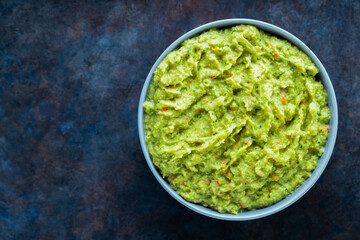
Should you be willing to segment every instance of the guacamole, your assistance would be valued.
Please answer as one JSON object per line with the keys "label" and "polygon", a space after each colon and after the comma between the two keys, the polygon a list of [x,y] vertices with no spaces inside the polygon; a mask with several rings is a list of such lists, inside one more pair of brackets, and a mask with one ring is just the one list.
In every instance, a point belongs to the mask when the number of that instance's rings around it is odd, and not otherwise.
{"label": "guacamole", "polygon": [[329,111],[326,92],[317,75],[318,69],[306,54],[287,41],[271,35],[250,25],[239,25],[231,28],[221,29],[212,29],[183,42],[179,48],[168,54],[158,66],[148,90],[147,98],[143,106],[146,112],[144,116],[146,140],[149,152],[155,165],[174,190],[186,200],[214,209],[221,213],[236,213],[265,207],[275,203],[286,197],[294,191],[310,176],[323,152],[328,135]]}

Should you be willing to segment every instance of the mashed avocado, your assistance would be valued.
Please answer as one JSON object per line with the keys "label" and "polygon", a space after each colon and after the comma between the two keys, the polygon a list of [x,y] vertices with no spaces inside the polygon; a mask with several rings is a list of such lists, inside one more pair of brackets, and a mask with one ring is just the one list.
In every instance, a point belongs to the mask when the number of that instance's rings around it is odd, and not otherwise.
{"label": "mashed avocado", "polygon": [[317,77],[318,69],[307,55],[287,41],[270,35],[253,26],[239,25],[228,29],[213,29],[187,40],[176,50],[170,53],[157,67],[144,104],[146,141],[153,161],[174,190],[186,200],[213,208],[219,212],[236,214],[240,212],[268,206],[277,202],[286,197],[299,187],[311,174],[323,152],[328,133],[329,112],[326,93],[321,82]]}

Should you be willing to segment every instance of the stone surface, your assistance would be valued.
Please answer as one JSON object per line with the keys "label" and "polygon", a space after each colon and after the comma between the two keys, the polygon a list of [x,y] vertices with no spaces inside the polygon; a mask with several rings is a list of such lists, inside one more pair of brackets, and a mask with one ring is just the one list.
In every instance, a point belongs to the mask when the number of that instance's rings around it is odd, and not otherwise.
{"label": "stone surface", "polygon": [[[248,0],[238,1],[107,1],[5,1],[0,2],[0,239],[356,239],[360,231],[360,93],[360,1],[270,1],[264,2]],[[137,133],[137,105],[142,85],[152,65],[163,50],[182,34],[202,24],[215,20],[234,17],[259,19],[280,26],[302,39],[317,55],[329,73],[336,91],[339,108],[339,132],[334,153],[322,177],[308,193],[292,206],[272,216],[248,222],[226,222],[204,217],[185,208],[165,192],[152,175],[142,154]]]}

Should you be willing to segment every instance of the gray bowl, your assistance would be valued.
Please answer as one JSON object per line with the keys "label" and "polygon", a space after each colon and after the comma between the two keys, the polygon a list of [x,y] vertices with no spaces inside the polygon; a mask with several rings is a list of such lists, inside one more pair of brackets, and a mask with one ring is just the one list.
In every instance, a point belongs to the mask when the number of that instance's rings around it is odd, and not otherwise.
{"label": "gray bowl", "polygon": [[[312,187],[322,174],[331,156],[335,143],[338,126],[338,113],[336,97],[331,81],[325,69],[322,64],[313,52],[300,40],[290,33],[274,25],[260,21],[249,19],[227,19],[209,23],[196,28],[188,32],[179,38],[166,49],[157,60],[151,69],[146,79],[141,93],[138,110],[138,126],[140,142],[146,161],[155,177],[165,190],[180,203],[196,212],[215,219],[238,221],[248,220],[260,218],[279,212],[292,204],[300,198]],[[214,210],[186,201],[172,189],[168,183],[163,179],[155,167],[149,154],[145,139],[144,124],[144,115],[143,104],[146,98],[149,85],[152,80],[154,71],[162,60],[166,57],[166,55],[175,49],[185,40],[212,28],[219,28],[230,27],[239,24],[246,24],[253,25],[263,30],[281,37],[292,43],[298,47],[309,56],[319,69],[319,74],[327,94],[328,106],[330,110],[330,114],[329,133],[324,152],[311,176],[294,192],[284,199],[275,204],[265,208],[239,213],[236,215],[220,213]]]}

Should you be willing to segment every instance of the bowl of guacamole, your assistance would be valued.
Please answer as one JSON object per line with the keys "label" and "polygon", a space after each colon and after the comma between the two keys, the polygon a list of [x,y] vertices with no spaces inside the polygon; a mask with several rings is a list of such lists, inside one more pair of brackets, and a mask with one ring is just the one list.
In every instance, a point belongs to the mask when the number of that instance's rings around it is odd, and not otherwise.
{"label": "bowl of guacamole", "polygon": [[145,158],[153,174],[166,191],[182,204],[199,213],[214,218],[226,220],[249,220],[267,216],[286,208],[300,198],[313,186],[324,170],[330,158],[335,143],[338,121],[336,97],[329,76],[321,63],[312,51],[296,37],[279,27],[260,21],[248,19],[228,19],[205,24],[183,35],[167,48],[155,63],[147,77],[140,98],[138,116],[139,138]]}

